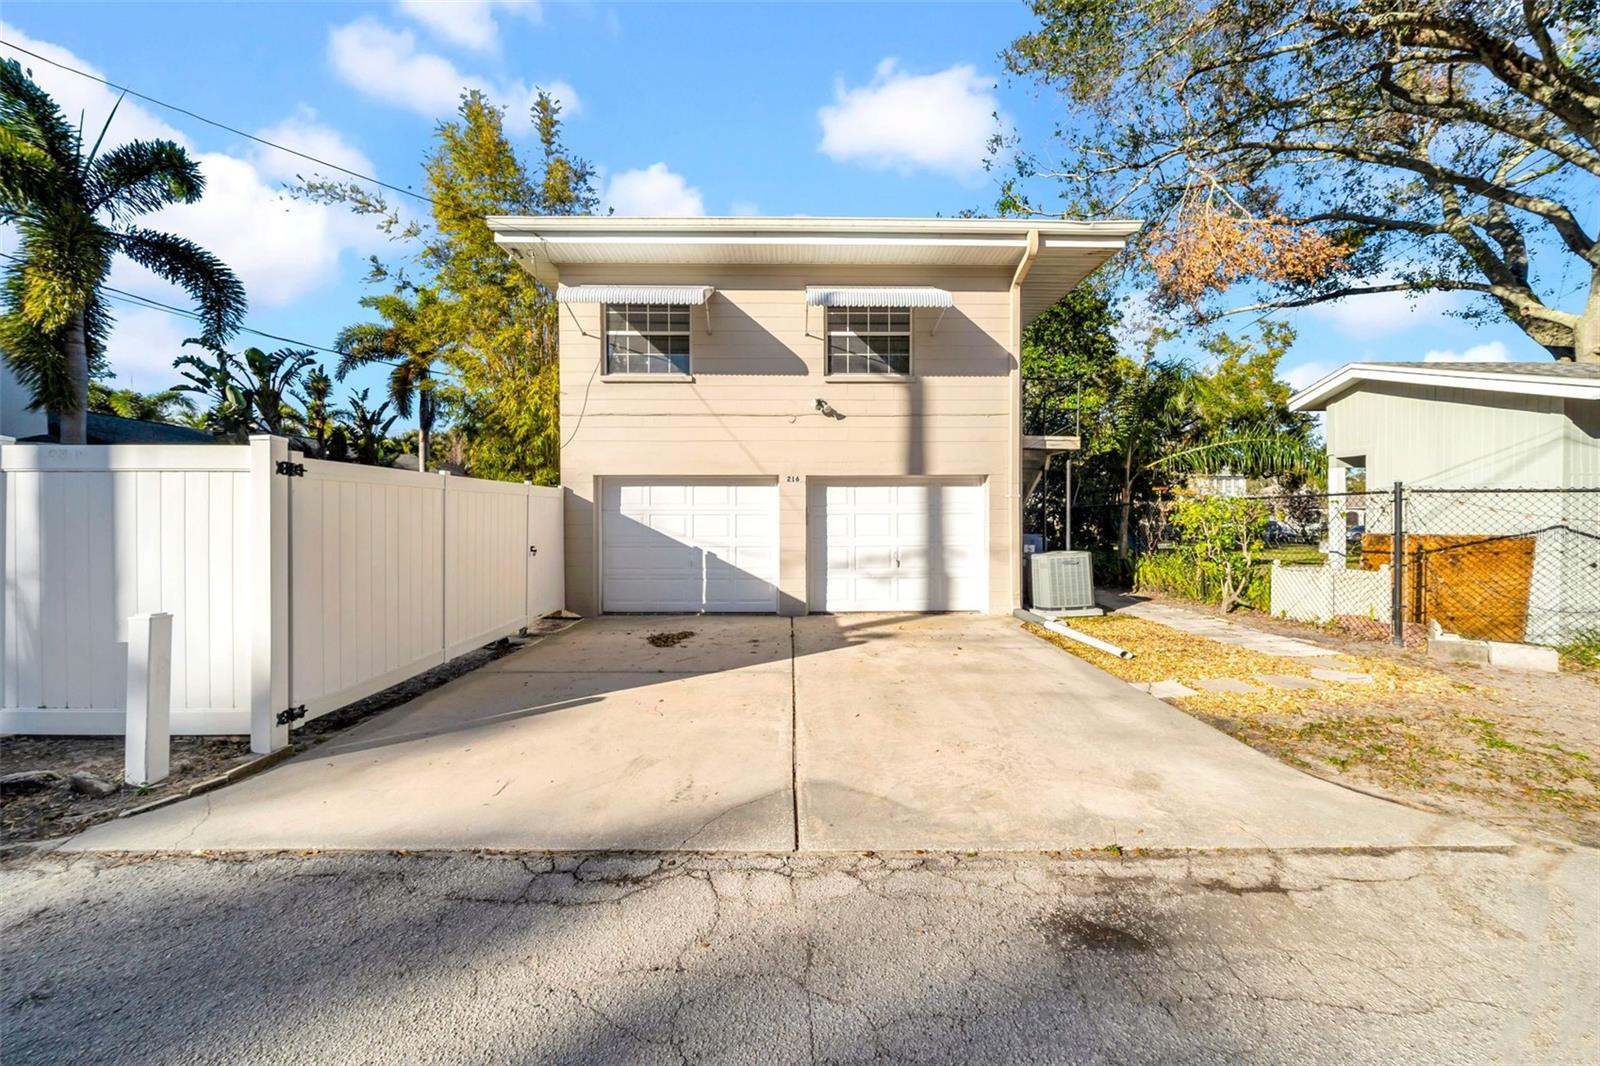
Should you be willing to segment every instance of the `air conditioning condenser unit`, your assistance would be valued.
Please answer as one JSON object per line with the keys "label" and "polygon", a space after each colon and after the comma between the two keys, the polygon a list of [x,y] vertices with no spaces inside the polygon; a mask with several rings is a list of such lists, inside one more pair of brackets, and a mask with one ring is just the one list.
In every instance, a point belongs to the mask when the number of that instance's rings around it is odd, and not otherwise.
{"label": "air conditioning condenser unit", "polygon": [[1085,551],[1054,551],[1031,554],[1031,573],[1032,607],[1041,610],[1078,610],[1095,608],[1091,554]]}

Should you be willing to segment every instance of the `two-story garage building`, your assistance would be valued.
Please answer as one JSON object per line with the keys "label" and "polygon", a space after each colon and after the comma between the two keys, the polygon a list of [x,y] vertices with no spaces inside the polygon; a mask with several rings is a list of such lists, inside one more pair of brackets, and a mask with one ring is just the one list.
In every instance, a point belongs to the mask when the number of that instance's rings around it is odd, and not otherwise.
{"label": "two-story garage building", "polygon": [[1022,494],[1048,448],[1071,443],[1021,437],[1020,349],[1023,327],[1120,249],[1138,223],[962,219],[504,217],[489,220],[502,247],[556,293],[560,305],[561,479],[566,490],[567,604],[576,612],[1009,611],[1020,603]]}

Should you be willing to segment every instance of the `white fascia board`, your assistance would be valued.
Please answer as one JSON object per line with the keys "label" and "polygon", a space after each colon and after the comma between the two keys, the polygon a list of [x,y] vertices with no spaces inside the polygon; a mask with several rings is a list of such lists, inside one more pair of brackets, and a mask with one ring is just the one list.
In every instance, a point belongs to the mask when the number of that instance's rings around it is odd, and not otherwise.
{"label": "white fascia board", "polygon": [[1008,237],[1024,241],[1029,230],[1037,230],[1045,238],[1095,238],[1126,239],[1140,230],[1142,222],[1126,220],[1076,221],[1053,219],[985,219],[822,217],[682,217],[652,218],[609,216],[492,216],[485,221],[497,234],[525,233],[543,236],[621,234],[640,236],[678,234],[701,235],[729,234],[742,236],[769,235],[942,235],[964,234]]}
{"label": "white fascia board", "polygon": [[1290,397],[1289,408],[1293,411],[1324,411],[1328,400],[1364,381],[1403,383],[1503,393],[1600,400],[1600,381],[1582,381],[1539,375],[1536,370],[1526,374],[1477,373],[1445,370],[1435,371],[1359,363],[1346,365]]}

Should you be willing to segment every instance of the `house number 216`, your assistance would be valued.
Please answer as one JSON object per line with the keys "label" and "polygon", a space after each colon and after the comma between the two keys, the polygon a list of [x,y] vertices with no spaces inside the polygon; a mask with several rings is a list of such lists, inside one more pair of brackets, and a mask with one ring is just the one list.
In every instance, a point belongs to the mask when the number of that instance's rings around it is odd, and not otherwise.
{"label": "house number 216", "polygon": [[785,475],[783,480],[787,483],[798,483],[803,479],[798,475]]}

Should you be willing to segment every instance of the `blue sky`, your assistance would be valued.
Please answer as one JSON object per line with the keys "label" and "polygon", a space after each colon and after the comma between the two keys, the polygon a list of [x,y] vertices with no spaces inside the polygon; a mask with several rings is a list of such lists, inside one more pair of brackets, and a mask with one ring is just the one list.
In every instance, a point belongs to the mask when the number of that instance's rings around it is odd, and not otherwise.
{"label": "blue sky", "polygon": [[[532,147],[523,117],[533,88],[545,86],[567,102],[567,145],[599,166],[606,202],[622,214],[924,215],[993,208],[997,182],[980,167],[995,112],[1027,142],[1048,134],[1054,102],[1003,76],[996,53],[1032,23],[1022,3],[677,5],[531,2],[527,0],[361,3],[42,3],[8,0],[0,17],[0,37],[210,118],[404,186],[417,184],[432,124],[449,114],[463,84],[480,86],[508,108],[519,147]],[[327,347],[340,326],[359,319],[366,256],[393,252],[367,223],[337,209],[285,201],[280,187],[310,165],[160,107],[128,101],[119,108],[109,141],[169,135],[199,154],[210,185],[204,202],[165,213],[158,224],[201,241],[235,267],[250,289],[252,327]],[[1284,367],[1297,386],[1356,359],[1549,358],[1509,325],[1476,326],[1448,316],[1450,297],[1376,296],[1295,313],[1301,336]],[[175,383],[170,360],[189,331],[184,320],[156,310],[116,304],[119,323],[108,353],[120,383],[148,389]],[[92,82],[19,55],[70,114],[97,130],[115,95]],[[111,284],[168,302],[184,302],[170,288],[124,263]],[[378,385],[375,371],[350,383]]]}

